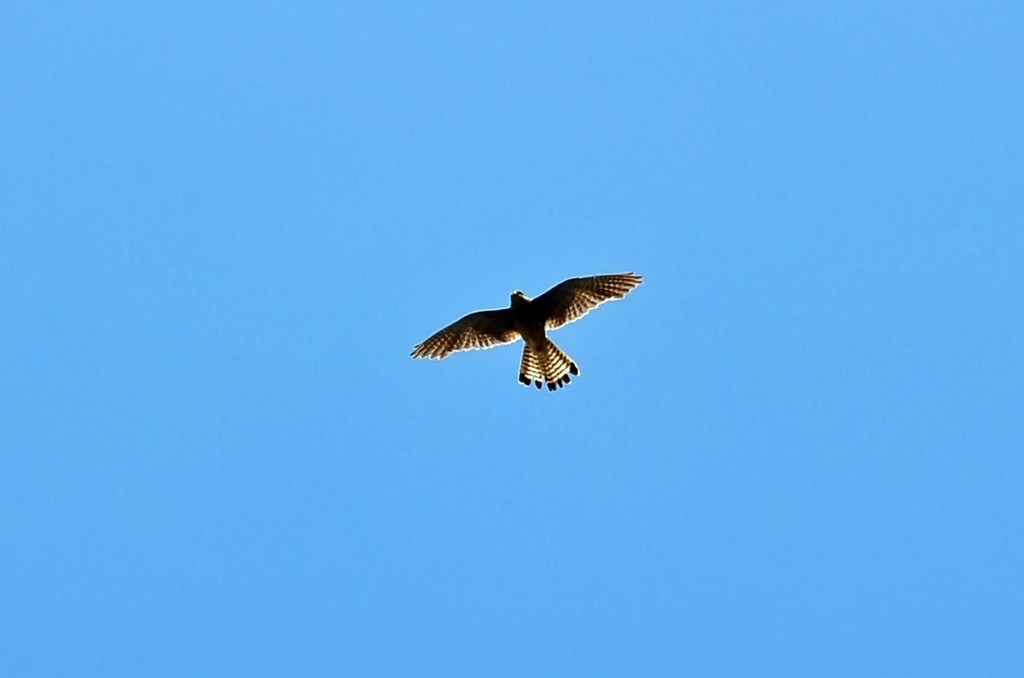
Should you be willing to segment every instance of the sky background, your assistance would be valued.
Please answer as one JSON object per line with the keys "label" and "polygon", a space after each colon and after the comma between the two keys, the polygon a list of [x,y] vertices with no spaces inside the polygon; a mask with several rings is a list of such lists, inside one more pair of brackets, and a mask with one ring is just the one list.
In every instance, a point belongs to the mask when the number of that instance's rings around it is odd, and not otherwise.
{"label": "sky background", "polygon": [[[8,676],[444,675],[1019,676],[1024,660],[1024,67],[1024,10],[1019,2],[695,2],[665,3],[206,3],[5,3],[0,10],[0,670]],[[553,335],[583,373],[557,394],[518,385],[519,346],[457,354],[442,362],[410,360],[411,346],[468,311],[505,306],[515,288],[534,296],[569,276],[638,271],[645,285]]]}

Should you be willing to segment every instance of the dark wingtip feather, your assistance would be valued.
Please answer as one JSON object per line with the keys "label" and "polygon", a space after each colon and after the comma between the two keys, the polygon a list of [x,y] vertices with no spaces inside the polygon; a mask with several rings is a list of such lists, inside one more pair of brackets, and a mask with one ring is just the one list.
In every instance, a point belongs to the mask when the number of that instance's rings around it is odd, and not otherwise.
{"label": "dark wingtip feather", "polygon": [[528,387],[531,383],[531,380],[524,374],[520,373],[519,376],[519,382]]}
{"label": "dark wingtip feather", "polygon": [[547,382],[547,387],[549,391],[553,391],[557,389],[557,384],[554,382]]}
{"label": "dark wingtip feather", "polygon": [[542,385],[541,381],[537,380],[535,383],[536,387],[538,390],[541,389]]}
{"label": "dark wingtip feather", "polygon": [[574,362],[570,364],[570,366],[569,370],[572,375],[577,376],[580,374],[579,370],[576,364]]}

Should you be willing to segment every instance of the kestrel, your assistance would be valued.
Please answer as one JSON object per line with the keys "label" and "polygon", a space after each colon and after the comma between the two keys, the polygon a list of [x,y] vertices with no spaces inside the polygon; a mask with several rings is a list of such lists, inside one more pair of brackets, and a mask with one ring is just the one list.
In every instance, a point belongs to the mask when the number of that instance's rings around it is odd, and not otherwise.
{"label": "kestrel", "polygon": [[539,390],[544,381],[551,392],[570,382],[570,375],[579,375],[577,364],[546,336],[546,332],[577,320],[605,301],[620,299],[643,282],[642,277],[631,273],[572,278],[564,281],[533,300],[518,291],[512,293],[509,308],[479,311],[465,316],[415,346],[410,355],[414,358],[443,358],[456,351],[488,348],[523,338],[524,345],[518,380],[527,387],[533,382]]}

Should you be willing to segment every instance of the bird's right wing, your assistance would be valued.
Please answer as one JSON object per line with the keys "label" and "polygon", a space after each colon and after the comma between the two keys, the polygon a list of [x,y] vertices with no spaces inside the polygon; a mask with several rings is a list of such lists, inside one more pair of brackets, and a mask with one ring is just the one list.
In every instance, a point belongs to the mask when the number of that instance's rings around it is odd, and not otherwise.
{"label": "bird's right wing", "polygon": [[415,346],[410,355],[414,358],[443,358],[456,351],[489,348],[496,345],[513,342],[521,336],[515,328],[511,308],[510,309],[488,310],[472,313],[451,324]]}

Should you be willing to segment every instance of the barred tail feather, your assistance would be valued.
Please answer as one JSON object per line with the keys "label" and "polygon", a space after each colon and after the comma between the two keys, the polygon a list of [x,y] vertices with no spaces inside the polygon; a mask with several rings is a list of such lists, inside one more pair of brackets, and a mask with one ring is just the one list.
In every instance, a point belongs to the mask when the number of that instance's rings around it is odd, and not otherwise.
{"label": "barred tail feather", "polygon": [[533,351],[529,345],[524,345],[519,374],[519,381],[526,386],[535,383],[538,390],[541,386],[541,382],[543,375],[540,362],[537,353]]}
{"label": "barred tail feather", "polygon": [[537,349],[525,344],[520,368],[519,381],[528,387],[532,383],[539,389],[544,381],[549,390],[553,391],[570,383],[570,374],[574,376],[579,375],[579,370],[575,362],[553,343],[549,339],[545,339],[543,345]]}

